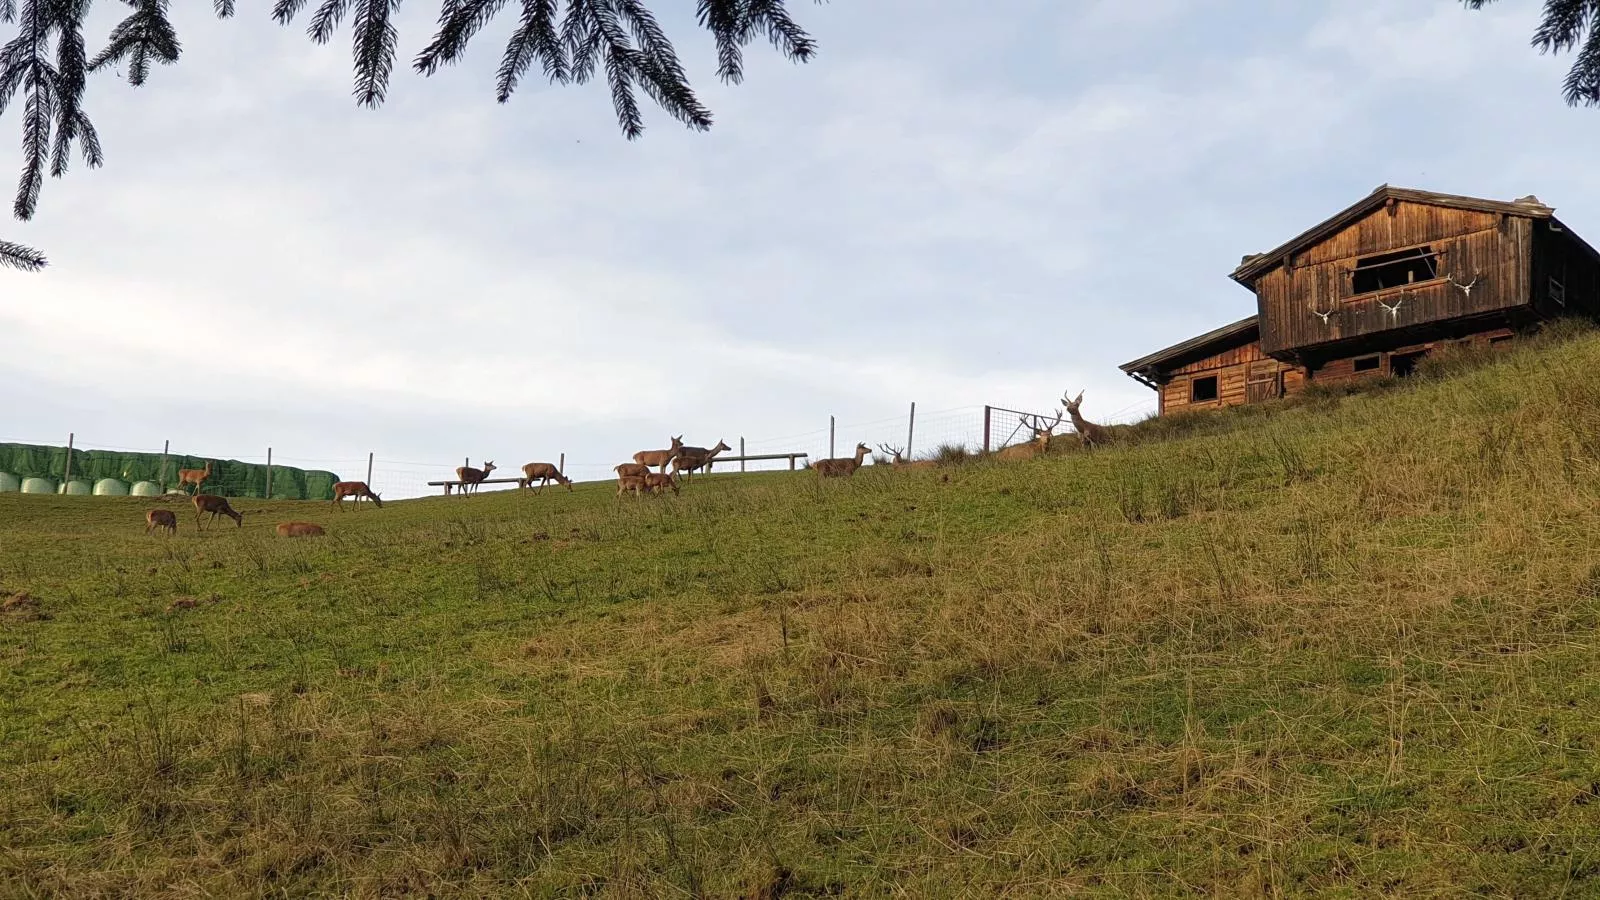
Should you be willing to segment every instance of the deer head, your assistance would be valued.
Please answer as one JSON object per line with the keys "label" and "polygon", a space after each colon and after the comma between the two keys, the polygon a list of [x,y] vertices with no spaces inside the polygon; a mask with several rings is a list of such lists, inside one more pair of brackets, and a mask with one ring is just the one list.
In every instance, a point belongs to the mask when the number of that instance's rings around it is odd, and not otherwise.
{"label": "deer head", "polygon": [[884,443],[879,443],[879,450],[890,456],[893,463],[898,464],[902,461],[903,455],[901,450],[890,446]]}
{"label": "deer head", "polygon": [[1080,391],[1076,398],[1068,400],[1065,393],[1062,398],[1062,402],[1068,414],[1074,415],[1078,414],[1084,395],[1084,391]]}
{"label": "deer head", "polygon": [[496,467],[494,461],[488,461],[483,464],[482,470],[486,476]]}

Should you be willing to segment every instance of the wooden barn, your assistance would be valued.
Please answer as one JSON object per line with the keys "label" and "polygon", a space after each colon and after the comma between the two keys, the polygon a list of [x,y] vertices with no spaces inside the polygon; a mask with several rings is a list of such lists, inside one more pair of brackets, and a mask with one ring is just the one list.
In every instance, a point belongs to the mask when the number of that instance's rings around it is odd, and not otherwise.
{"label": "wooden barn", "polygon": [[1506,202],[1382,186],[1355,204],[1270,251],[1245,257],[1230,277],[1256,294],[1256,315],[1123,365],[1124,372],[1159,391],[1160,415],[1184,409],[1213,408],[1272,399],[1309,383],[1409,373],[1422,356],[1445,342],[1492,343],[1507,340],[1533,322],[1567,315],[1600,316],[1600,254],[1553,216],[1554,210],[1531,196]]}

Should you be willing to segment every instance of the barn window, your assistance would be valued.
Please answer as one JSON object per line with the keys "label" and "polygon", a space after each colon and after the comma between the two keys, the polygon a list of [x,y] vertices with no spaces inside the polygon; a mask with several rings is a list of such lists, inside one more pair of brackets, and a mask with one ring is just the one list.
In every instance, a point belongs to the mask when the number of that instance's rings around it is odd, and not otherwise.
{"label": "barn window", "polygon": [[1438,278],[1438,255],[1429,247],[1425,246],[1396,252],[1359,258],[1351,275],[1351,295],[1359,295]]}
{"label": "barn window", "polygon": [[1557,304],[1564,307],[1566,305],[1564,284],[1561,280],[1551,275],[1548,280],[1548,294],[1550,299]]}
{"label": "barn window", "polygon": [[1372,355],[1370,356],[1358,358],[1353,361],[1353,368],[1355,372],[1365,372],[1378,370],[1381,366],[1381,355]]}
{"label": "barn window", "polygon": [[1216,400],[1219,395],[1218,376],[1207,376],[1193,379],[1191,383],[1191,402],[1202,402]]}

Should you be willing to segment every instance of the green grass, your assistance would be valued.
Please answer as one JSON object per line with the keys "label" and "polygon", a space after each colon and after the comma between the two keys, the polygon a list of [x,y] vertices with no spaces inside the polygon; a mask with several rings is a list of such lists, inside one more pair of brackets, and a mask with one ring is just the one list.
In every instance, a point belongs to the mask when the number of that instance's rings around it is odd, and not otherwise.
{"label": "green grass", "polygon": [[[185,507],[176,539],[143,534],[144,500],[0,495],[0,896],[882,896],[1216,895],[1593,896],[1600,894],[1600,678],[1600,338],[1587,336],[1507,353],[1372,396],[1331,397],[1129,431],[1152,442],[1010,464],[975,462],[928,471],[872,471],[824,484],[808,472],[698,477],[678,497],[617,499],[611,486],[406,501],[339,515],[323,504],[241,502],[246,525],[197,532]],[[271,525],[292,518],[324,523],[326,539],[276,539]]]}

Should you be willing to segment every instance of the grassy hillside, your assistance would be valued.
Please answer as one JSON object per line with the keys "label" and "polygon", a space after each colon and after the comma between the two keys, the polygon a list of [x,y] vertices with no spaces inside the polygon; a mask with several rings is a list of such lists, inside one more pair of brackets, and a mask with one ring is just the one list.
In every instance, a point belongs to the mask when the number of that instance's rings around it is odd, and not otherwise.
{"label": "grassy hillside", "polygon": [[[241,502],[246,524],[196,533],[187,508],[176,539],[144,535],[141,500],[0,495],[0,895],[597,895],[611,897],[1281,894],[1571,896],[1600,895],[1600,665],[1600,338],[1508,353],[1488,367],[1375,396],[1320,397],[1293,408],[1191,420],[1192,437],[1007,465],[977,464],[924,472],[862,471],[854,480],[820,483],[809,473],[705,477],[673,499],[615,499],[609,486],[409,501],[338,515],[319,504]],[[326,523],[326,539],[278,540],[270,526],[289,517]]]}

